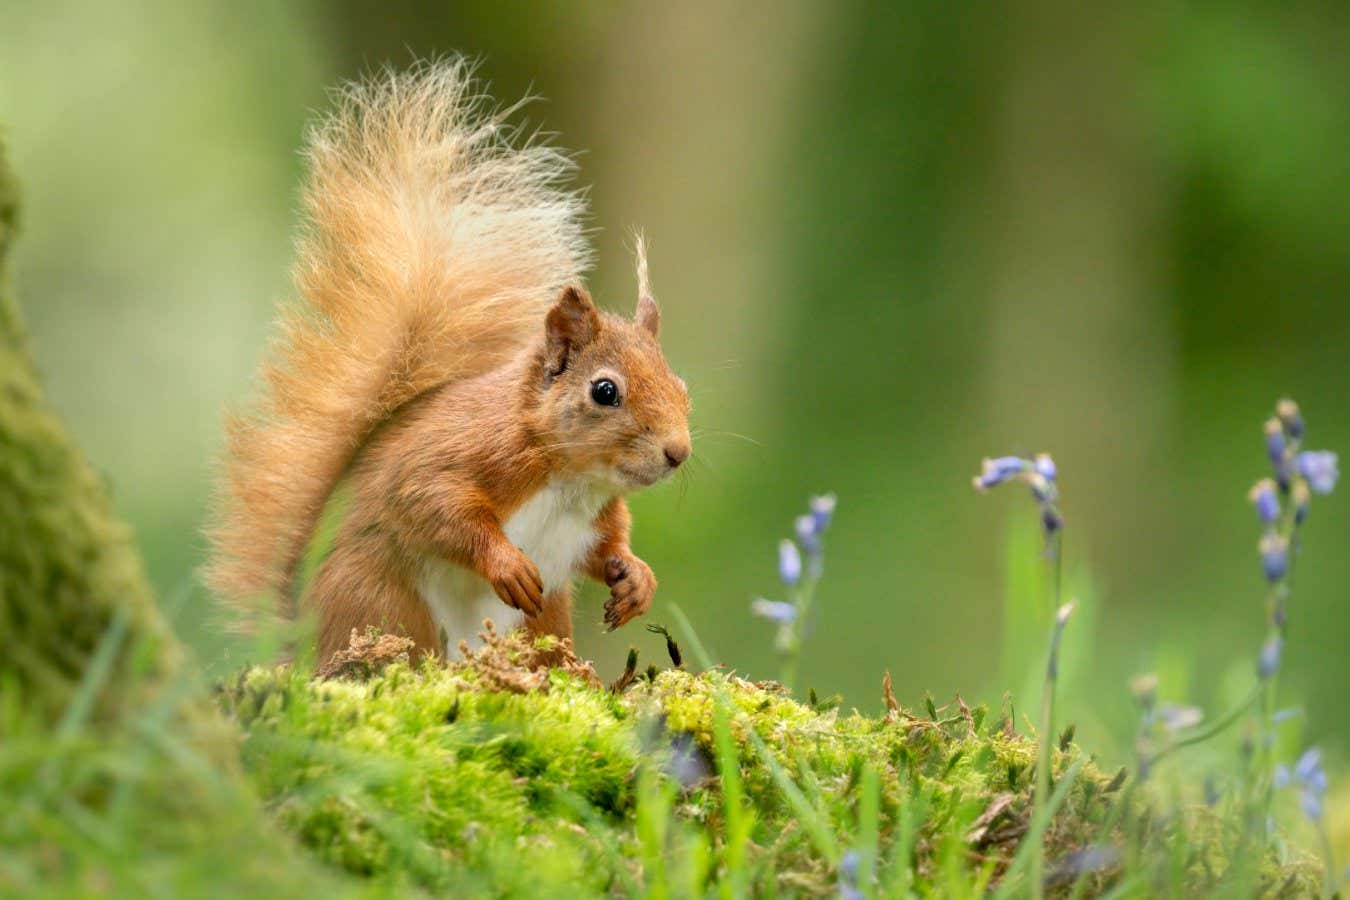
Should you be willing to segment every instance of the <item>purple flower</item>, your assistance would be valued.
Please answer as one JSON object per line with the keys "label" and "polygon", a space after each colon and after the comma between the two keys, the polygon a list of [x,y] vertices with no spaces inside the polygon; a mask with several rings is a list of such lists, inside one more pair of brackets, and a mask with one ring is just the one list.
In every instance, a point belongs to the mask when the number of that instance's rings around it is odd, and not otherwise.
{"label": "purple flower", "polygon": [[1273,713],[1271,717],[1271,725],[1277,726],[1294,719],[1302,715],[1303,711],[1301,707],[1287,707]]}
{"label": "purple flower", "polygon": [[1279,516],[1280,508],[1274,481],[1268,478],[1258,481],[1249,492],[1249,499],[1255,506],[1259,519],[1263,524],[1270,525],[1274,523]]}
{"label": "purple flower", "polygon": [[1265,421],[1264,428],[1268,456],[1277,475],[1283,476],[1285,467],[1284,456],[1286,445],[1283,426],[1278,419],[1274,418]]}
{"label": "purple flower", "polygon": [[802,561],[797,545],[790,540],[785,539],[780,542],[779,549],[779,572],[780,578],[785,585],[790,587],[795,585],[800,581],[802,574]]}
{"label": "purple flower", "polygon": [[1313,822],[1318,822],[1322,818],[1323,812],[1323,803],[1321,795],[1311,790],[1306,790],[1301,793],[1300,800],[1300,806],[1305,815]]}
{"label": "purple flower", "polygon": [[1015,456],[1009,456],[992,459],[984,459],[982,465],[982,474],[973,479],[973,484],[977,490],[986,490],[1003,483],[1015,477],[1028,467],[1027,461]]}
{"label": "purple flower", "polygon": [[1319,793],[1323,793],[1327,790],[1328,784],[1322,762],[1320,750],[1314,746],[1305,751],[1297,762],[1294,769],[1295,777],[1307,787]]}
{"label": "purple flower", "polygon": [[840,861],[838,871],[838,886],[842,900],[863,900],[864,895],[857,886],[857,879],[860,862],[859,854],[855,851],[849,850]]}
{"label": "purple flower", "polygon": [[1048,537],[1052,535],[1063,527],[1063,518],[1054,507],[1046,505],[1042,510],[1042,521],[1043,527]]}
{"label": "purple flower", "polygon": [[1053,460],[1049,454],[1045,453],[1041,453],[1036,456],[1034,460],[1034,467],[1036,472],[1048,481],[1055,481],[1057,476],[1057,468]]}
{"label": "purple flower", "polygon": [[1299,472],[1307,481],[1312,491],[1319,494],[1328,494],[1332,492],[1339,475],[1337,454],[1330,451],[1307,451],[1297,454],[1296,465]]}
{"label": "purple flower", "polygon": [[1305,428],[1303,419],[1296,402],[1288,398],[1284,398],[1277,403],[1276,414],[1286,432],[1292,440],[1300,440],[1303,436]]}
{"label": "purple flower", "polygon": [[1276,583],[1283,579],[1288,570],[1289,552],[1288,540],[1277,534],[1268,534],[1260,540],[1259,547],[1263,569],[1266,579],[1272,583]]}
{"label": "purple flower", "polygon": [[811,556],[818,555],[822,548],[819,531],[814,517],[810,515],[800,515],[794,521],[794,531],[803,549]]}
{"label": "purple flower", "polygon": [[1313,822],[1320,822],[1324,811],[1324,798],[1328,788],[1328,782],[1323,768],[1320,750],[1314,746],[1303,753],[1292,769],[1283,765],[1277,766],[1273,774],[1272,783],[1275,788],[1284,788],[1296,783],[1301,787],[1300,798],[1300,806],[1305,815]]}
{"label": "purple flower", "polygon": [[1282,638],[1276,635],[1270,637],[1261,648],[1258,661],[1258,675],[1263,680],[1271,678],[1279,671],[1282,655]]}
{"label": "purple flower", "polygon": [[788,624],[796,620],[798,610],[794,605],[789,603],[758,598],[752,602],[751,609],[752,613],[762,618],[781,624]]}
{"label": "purple flower", "polygon": [[809,501],[810,514],[815,524],[815,535],[820,536],[827,530],[831,522],[836,507],[837,499],[834,493],[814,496]]}

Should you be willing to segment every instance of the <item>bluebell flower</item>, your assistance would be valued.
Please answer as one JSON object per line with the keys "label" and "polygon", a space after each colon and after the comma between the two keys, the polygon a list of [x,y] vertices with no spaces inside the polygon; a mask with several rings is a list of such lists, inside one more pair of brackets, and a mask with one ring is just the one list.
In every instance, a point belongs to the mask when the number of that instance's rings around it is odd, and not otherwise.
{"label": "bluebell flower", "polygon": [[1296,466],[1299,472],[1307,481],[1312,491],[1319,494],[1328,494],[1332,492],[1339,475],[1337,454],[1330,451],[1303,451],[1296,458]]}
{"label": "bluebell flower", "polygon": [[1273,774],[1272,783],[1275,788],[1283,788],[1295,785],[1300,787],[1300,806],[1305,815],[1315,823],[1320,822],[1324,812],[1324,799],[1329,786],[1323,766],[1320,750],[1313,746],[1302,754],[1292,769],[1283,765],[1277,766]]}
{"label": "bluebell flower", "polygon": [[1053,460],[1049,454],[1045,453],[1041,453],[1036,456],[1034,460],[1034,465],[1035,471],[1045,479],[1052,482],[1056,480],[1057,474],[1057,468]]}
{"label": "bluebell flower", "polygon": [[860,863],[859,855],[856,851],[850,850],[841,858],[838,869],[838,886],[842,900],[861,900],[865,896],[858,887],[857,882],[858,871]]}
{"label": "bluebell flower", "polygon": [[820,537],[821,533],[817,525],[817,520],[810,514],[798,516],[794,521],[794,531],[803,549],[811,556],[816,556],[821,552],[822,546]]}
{"label": "bluebell flower", "polygon": [[1258,661],[1258,675],[1263,680],[1271,678],[1279,671],[1281,663],[1283,639],[1277,635],[1272,635],[1264,644],[1261,649]]}
{"label": "bluebell flower", "polygon": [[1283,579],[1288,570],[1289,556],[1289,543],[1287,539],[1277,534],[1268,534],[1261,539],[1259,546],[1263,570],[1267,580],[1273,584]]}
{"label": "bluebell flower", "polygon": [[1286,443],[1283,425],[1278,419],[1274,418],[1265,421],[1264,428],[1268,456],[1277,475],[1283,477],[1285,470],[1285,463],[1284,456],[1286,448]]}
{"label": "bluebell flower", "polygon": [[1047,536],[1051,536],[1062,528],[1064,523],[1062,517],[1054,507],[1050,506],[1045,506],[1042,510],[1042,524]]}
{"label": "bluebell flower", "polygon": [[1094,844],[1086,846],[1067,855],[1060,864],[1057,871],[1060,876],[1079,876],[1111,869],[1119,860],[1119,852],[1114,846]]}
{"label": "bluebell flower", "polygon": [[982,473],[973,479],[973,483],[977,490],[986,490],[1003,483],[1017,476],[1027,468],[1027,461],[1015,456],[1009,456],[992,459],[987,458],[982,461]]}
{"label": "bluebell flower", "polygon": [[1323,803],[1322,796],[1310,790],[1305,790],[1301,793],[1300,800],[1300,807],[1309,820],[1316,822],[1320,821],[1323,815]]}
{"label": "bluebell flower", "polygon": [[781,624],[788,624],[796,620],[798,612],[797,607],[790,603],[757,598],[751,603],[751,610],[753,614],[765,619]]}
{"label": "bluebell flower", "polygon": [[1253,486],[1249,493],[1249,499],[1254,505],[1261,523],[1268,525],[1274,524],[1279,515],[1280,507],[1275,482],[1271,479],[1267,478],[1259,481]]}
{"label": "bluebell flower", "polygon": [[1304,422],[1297,403],[1291,399],[1285,397],[1277,403],[1276,414],[1288,436],[1293,440],[1299,440],[1303,437],[1305,429]]}
{"label": "bluebell flower", "polygon": [[1310,505],[1311,491],[1305,481],[1299,481],[1294,486],[1292,492],[1292,502],[1294,506],[1294,521],[1296,526],[1301,526],[1306,520]]}
{"label": "bluebell flower", "polygon": [[1204,715],[1203,711],[1197,707],[1164,703],[1157,708],[1157,715],[1158,719],[1166,730],[1173,733],[1194,727],[1203,721]]}
{"label": "bluebell flower", "polygon": [[790,587],[794,586],[800,581],[802,574],[802,561],[797,545],[790,540],[785,539],[780,542],[779,549],[779,572],[780,578],[785,585]]}
{"label": "bluebell flower", "polygon": [[1321,751],[1316,747],[1312,747],[1304,752],[1295,765],[1294,772],[1299,781],[1309,788],[1323,794],[1327,790],[1328,784],[1322,764]]}
{"label": "bluebell flower", "polygon": [[1278,726],[1294,719],[1302,715],[1304,710],[1300,707],[1288,707],[1275,711],[1271,717],[1271,725]]}
{"label": "bluebell flower", "polygon": [[817,536],[823,535],[829,526],[836,507],[837,499],[834,493],[812,496],[809,502],[810,513],[815,523],[815,532]]}

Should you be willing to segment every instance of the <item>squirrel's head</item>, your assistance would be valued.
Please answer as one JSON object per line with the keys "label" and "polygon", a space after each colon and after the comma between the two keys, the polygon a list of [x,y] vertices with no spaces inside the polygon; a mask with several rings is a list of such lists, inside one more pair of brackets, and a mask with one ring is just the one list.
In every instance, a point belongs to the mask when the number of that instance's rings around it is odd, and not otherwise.
{"label": "squirrel's head", "polygon": [[690,404],[684,382],[669,369],[658,340],[660,314],[653,299],[643,292],[632,320],[599,311],[583,288],[566,287],[546,317],[543,354],[538,359],[542,389],[537,404],[545,445],[573,471],[599,476],[625,491],[650,485],[673,473],[691,454],[691,441],[688,423]]}

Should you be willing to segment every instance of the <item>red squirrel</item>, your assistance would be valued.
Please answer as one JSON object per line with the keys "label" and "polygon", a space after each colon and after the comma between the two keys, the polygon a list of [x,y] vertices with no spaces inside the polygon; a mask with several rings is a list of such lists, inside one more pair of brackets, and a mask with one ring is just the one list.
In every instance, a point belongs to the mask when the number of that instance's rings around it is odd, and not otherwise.
{"label": "red squirrel", "polygon": [[658,341],[660,316],[647,283],[645,249],[638,243],[639,302],[632,320],[599,310],[579,281],[590,258],[582,195],[563,186],[574,165],[566,155],[539,142],[522,144],[478,92],[464,61],[452,60],[346,87],[338,95],[337,110],[309,131],[301,232],[294,271],[300,301],[283,314],[280,339],[262,369],[262,393],[251,410],[231,418],[206,575],[215,592],[245,608],[260,598],[291,597],[298,568],[328,499],[341,481],[350,482],[350,501],[333,546],[301,602],[318,618],[319,663],[346,646],[352,629],[372,626],[413,639],[416,655],[441,654],[478,630],[486,617],[539,634],[572,636],[570,583],[579,572],[609,586],[604,622],[613,630],[647,611],[658,584],[650,568],[630,549],[626,494],[668,478],[692,453],[685,383],[670,370]]}

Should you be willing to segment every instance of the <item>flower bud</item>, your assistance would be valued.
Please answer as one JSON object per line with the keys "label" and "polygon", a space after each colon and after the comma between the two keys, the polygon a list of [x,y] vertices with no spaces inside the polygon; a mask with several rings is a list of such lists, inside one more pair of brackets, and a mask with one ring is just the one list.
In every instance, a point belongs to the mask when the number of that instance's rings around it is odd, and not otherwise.
{"label": "flower bud", "polygon": [[1273,524],[1279,516],[1280,509],[1275,482],[1270,478],[1259,480],[1251,489],[1248,497],[1255,507],[1260,521],[1267,526]]}
{"label": "flower bud", "polygon": [[1008,481],[1024,471],[1027,465],[1026,461],[1018,457],[1010,456],[993,459],[983,459],[981,474],[973,479],[973,484],[977,490],[986,490]]}
{"label": "flower bud", "polygon": [[780,542],[779,549],[779,572],[780,578],[785,585],[789,587],[795,586],[800,580],[802,575],[802,561],[797,545],[790,540],[785,539]]}
{"label": "flower bud", "polygon": [[1289,552],[1288,540],[1277,534],[1268,534],[1261,539],[1259,546],[1263,569],[1266,579],[1273,584],[1283,579],[1288,570]]}

